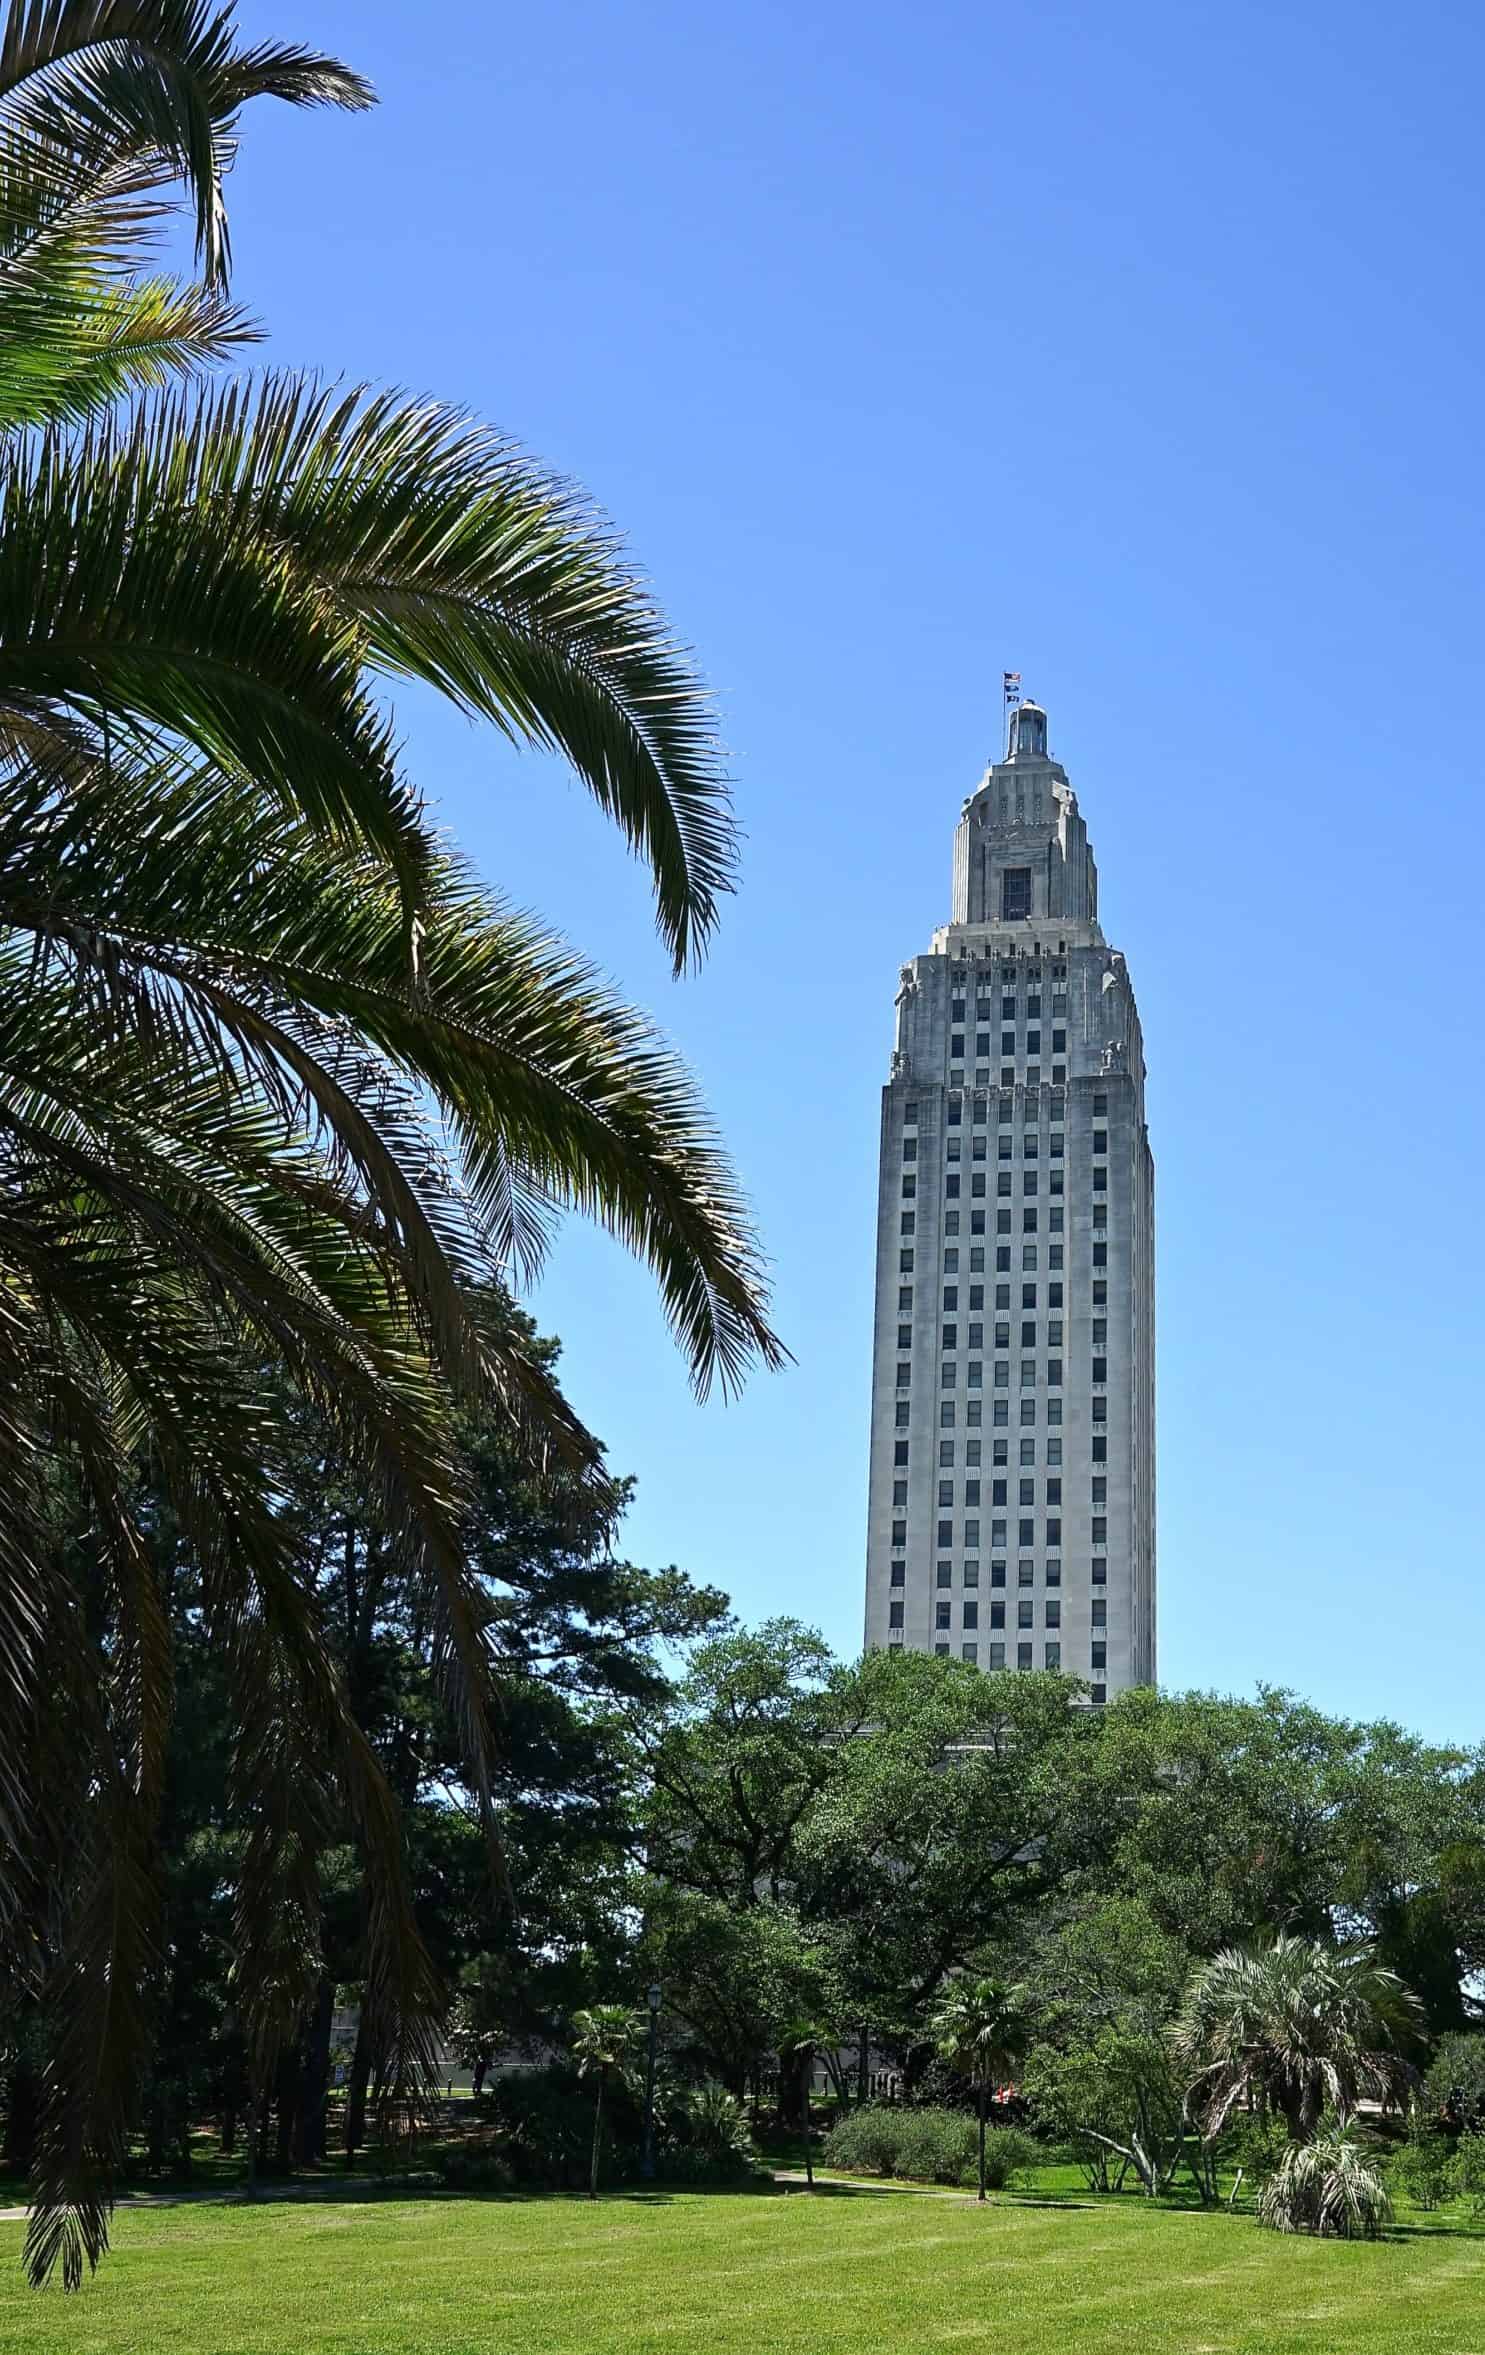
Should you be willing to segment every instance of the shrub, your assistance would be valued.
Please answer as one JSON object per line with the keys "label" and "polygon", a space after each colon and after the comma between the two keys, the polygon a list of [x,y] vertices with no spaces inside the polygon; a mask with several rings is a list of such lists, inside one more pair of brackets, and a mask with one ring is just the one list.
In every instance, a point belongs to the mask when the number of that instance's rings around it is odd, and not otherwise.
{"label": "shrub", "polygon": [[846,2170],[885,2177],[894,2174],[899,2140],[899,2122],[906,2112],[868,2105],[845,2113],[827,2135],[820,2155],[826,2165]]}
{"label": "shrub", "polygon": [[[935,2107],[864,2107],[846,2114],[826,2137],[821,2157],[826,2165],[861,2173],[954,2185],[977,2182],[977,2125],[972,2114]],[[1041,2157],[1040,2149],[1027,2134],[1012,2126],[994,2126],[987,2131],[987,2184],[998,2189]]]}
{"label": "shrub", "polygon": [[924,2107],[897,2112],[898,2129],[891,2173],[914,2180],[956,2185],[960,2181],[967,2158],[973,2155],[976,2137],[975,2121],[958,2112]]}
{"label": "shrub", "polygon": [[434,2162],[438,2178],[447,2190],[468,2192],[509,2191],[516,2187],[516,2171],[506,2148],[488,2140],[453,2148],[439,2155]]}
{"label": "shrub", "polygon": [[1415,2133],[1399,2146],[1390,2163],[1388,2173],[1391,2186],[1420,2210],[1436,2210],[1453,2192],[1453,2170],[1450,2148],[1444,2136],[1433,2133]]}
{"label": "shrub", "polygon": [[[986,2136],[986,2169],[985,2178],[987,2189],[999,2191],[1043,2161],[1045,2154],[1031,2136],[1015,2126],[989,2127]],[[978,2188],[978,2165],[976,2152],[972,2146],[969,2162],[958,2178],[961,2184],[971,2188]]]}
{"label": "shrub", "polygon": [[1475,2216],[1485,2215],[1485,2133],[1471,2132],[1463,2135],[1457,2146],[1451,2168],[1451,2187],[1456,2196],[1470,2199]]}
{"label": "shrub", "polygon": [[674,2183],[701,2184],[743,2181],[759,2169],[760,2163],[744,2106],[720,2085],[708,2083],[667,2103],[662,2136],[657,2147],[656,2170],[659,2178]]}
{"label": "shrub", "polygon": [[1376,2238],[1391,2217],[1391,2206],[1383,2176],[1351,2128],[1341,2128],[1322,2133],[1306,2144],[1292,2145],[1258,2193],[1257,2212],[1261,2223],[1280,2232],[1303,2232],[1325,2237]]}
{"label": "shrub", "polygon": [[1456,2131],[1477,2132],[1485,2128],[1485,2033],[1451,2032],[1441,2038],[1423,2081],[1423,2105]]}

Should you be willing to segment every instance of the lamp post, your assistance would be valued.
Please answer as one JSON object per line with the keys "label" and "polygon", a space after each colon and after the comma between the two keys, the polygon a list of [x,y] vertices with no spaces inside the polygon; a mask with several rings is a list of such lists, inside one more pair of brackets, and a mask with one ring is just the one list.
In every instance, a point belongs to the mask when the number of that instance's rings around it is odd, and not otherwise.
{"label": "lamp post", "polygon": [[644,2134],[641,2171],[643,2181],[653,2181],[655,2172],[654,2106],[658,2023],[662,1997],[661,1985],[652,1982],[647,1989],[648,2029],[645,2095]]}

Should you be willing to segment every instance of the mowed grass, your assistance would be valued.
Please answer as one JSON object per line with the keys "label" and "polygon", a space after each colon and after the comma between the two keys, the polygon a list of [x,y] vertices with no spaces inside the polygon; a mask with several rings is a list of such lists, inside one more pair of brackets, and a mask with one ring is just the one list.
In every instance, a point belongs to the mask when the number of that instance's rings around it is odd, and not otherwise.
{"label": "mowed grass", "polygon": [[212,2203],[118,2216],[114,2252],[97,2280],[76,2298],[27,2292],[16,2273],[21,2228],[0,2225],[0,2350],[42,2355],[408,2355],[620,2355],[883,2355],[883,2350],[993,2350],[999,2355],[1121,2350],[1121,2355],[1350,2355],[1485,2355],[1485,2237],[1422,2227],[1373,2247],[1286,2239],[1260,2232],[1249,2218],[1149,2210],[1135,2200],[1040,2205],[1010,2198],[987,2207],[906,2192],[618,2197],[601,2201],[384,2200],[245,2208]]}

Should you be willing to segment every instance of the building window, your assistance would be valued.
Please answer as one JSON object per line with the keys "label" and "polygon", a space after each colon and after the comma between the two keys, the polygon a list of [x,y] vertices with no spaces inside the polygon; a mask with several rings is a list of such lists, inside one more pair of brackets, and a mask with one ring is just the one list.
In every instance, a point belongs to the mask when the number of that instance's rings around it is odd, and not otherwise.
{"label": "building window", "polygon": [[1061,1663],[1060,1656],[1060,1641],[1049,1641],[1044,1644],[1044,1666],[1050,1670],[1060,1670]]}
{"label": "building window", "polygon": [[942,1328],[942,1348],[947,1351],[954,1351],[957,1347],[957,1325],[953,1323],[945,1323]]}
{"label": "building window", "polygon": [[1030,867],[1006,868],[1002,873],[1001,916],[1003,920],[1021,920],[1031,915],[1031,888],[1032,876]]}
{"label": "building window", "polygon": [[938,1602],[935,1607],[935,1628],[940,1629],[949,1628],[951,1621],[951,1604],[947,1602]]}
{"label": "building window", "polygon": [[940,1481],[938,1485],[938,1504],[940,1508],[952,1507],[953,1501],[953,1482],[949,1481]]}
{"label": "building window", "polygon": [[946,1175],[945,1184],[945,1191],[946,1199],[957,1200],[960,1194],[960,1178],[958,1173]]}
{"label": "building window", "polygon": [[1094,1169],[1092,1175],[1092,1186],[1095,1193],[1107,1192],[1107,1167],[1098,1164]]}
{"label": "building window", "polygon": [[1106,1668],[1106,1642],[1094,1642],[1090,1649],[1090,1664],[1093,1669],[1102,1670]]}
{"label": "building window", "polygon": [[1026,1050],[1029,1056],[1039,1056],[1041,1051],[1041,1035],[1039,1029],[1028,1030],[1026,1042]]}
{"label": "building window", "polygon": [[967,1508],[977,1508],[980,1503],[980,1483],[978,1479],[966,1481],[964,1499]]}
{"label": "building window", "polygon": [[989,1648],[989,1665],[992,1670],[1003,1670],[1005,1666],[1005,1646],[1003,1642],[999,1643],[992,1642]]}
{"label": "building window", "polygon": [[1038,1191],[1038,1172],[1033,1169],[1023,1171],[1023,1195],[1028,1197],[1035,1196]]}
{"label": "building window", "polygon": [[1094,1557],[1091,1564],[1091,1578],[1093,1584],[1105,1584],[1107,1580],[1107,1557]]}
{"label": "building window", "polygon": [[893,1521],[891,1528],[891,1543],[894,1548],[904,1547],[906,1543],[906,1521],[899,1519]]}
{"label": "building window", "polygon": [[1060,1387],[1062,1380],[1062,1360],[1053,1358],[1048,1360],[1046,1380],[1049,1387]]}
{"label": "building window", "polygon": [[951,1644],[946,1640],[935,1642],[934,1650],[936,1656],[946,1658],[951,1656]]}
{"label": "building window", "polygon": [[1107,1543],[1107,1527],[1106,1518],[1101,1516],[1093,1516],[1091,1524],[1091,1539],[1094,1545]]}
{"label": "building window", "polygon": [[1108,1362],[1106,1356],[1095,1356],[1092,1360],[1092,1367],[1091,1378],[1095,1384],[1106,1383],[1108,1377],[1107,1368]]}
{"label": "building window", "polygon": [[956,1033],[951,1036],[950,1045],[950,1054],[951,1060],[962,1061],[964,1053],[964,1040],[962,1034]]}
{"label": "building window", "polygon": [[897,1345],[900,1350],[907,1350],[911,1348],[912,1342],[912,1329],[910,1324],[903,1324],[898,1326]]}
{"label": "building window", "polygon": [[906,1466],[909,1460],[909,1443],[905,1441],[896,1441],[894,1445],[894,1465]]}
{"label": "building window", "polygon": [[893,1628],[901,1628],[904,1624],[904,1605],[902,1601],[893,1600],[889,1602],[889,1626]]}
{"label": "building window", "polygon": [[909,1425],[911,1416],[910,1402],[906,1400],[899,1400],[896,1407],[895,1424],[900,1428]]}
{"label": "building window", "polygon": [[950,1561],[941,1560],[936,1563],[936,1586],[941,1589],[946,1589],[952,1586],[952,1565]]}
{"label": "building window", "polygon": [[906,1105],[904,1115],[905,1122],[910,1124],[918,1122],[919,1110],[916,1102],[911,1102]]}
{"label": "building window", "polygon": [[1060,1477],[1048,1478],[1046,1486],[1046,1503],[1050,1506],[1060,1506],[1062,1499]]}
{"label": "building window", "polygon": [[917,1140],[914,1136],[904,1139],[903,1151],[904,1161],[915,1161],[917,1157]]}
{"label": "building window", "polygon": [[968,1664],[975,1665],[977,1661],[978,1646],[973,1640],[961,1644],[961,1656],[963,1661]]}
{"label": "building window", "polygon": [[979,1583],[979,1564],[977,1560],[965,1560],[963,1567],[963,1583],[966,1588],[977,1588]]}
{"label": "building window", "polygon": [[1107,1117],[1108,1109],[1108,1096],[1103,1093],[1095,1093],[1093,1100],[1093,1115],[1095,1119]]}
{"label": "building window", "polygon": [[911,1312],[913,1305],[913,1289],[912,1285],[900,1286],[898,1303],[899,1313]]}
{"label": "building window", "polygon": [[991,1588],[1004,1588],[1006,1584],[1006,1562],[1002,1559],[996,1559],[991,1562]]}
{"label": "building window", "polygon": [[1107,1476],[1097,1476],[1092,1479],[1091,1486],[1091,1502],[1096,1505],[1106,1504]]}
{"label": "building window", "polygon": [[1029,1641],[1018,1642],[1017,1651],[1018,1655],[1017,1662],[1018,1670],[1030,1670],[1033,1664],[1033,1644]]}
{"label": "building window", "polygon": [[896,1386],[899,1390],[910,1387],[911,1366],[910,1362],[900,1361],[897,1366],[896,1379]]}
{"label": "building window", "polygon": [[1049,1558],[1045,1565],[1045,1579],[1048,1587],[1060,1587],[1061,1567],[1060,1558]]}
{"label": "building window", "polygon": [[890,1585],[894,1588],[901,1588],[905,1586],[905,1563],[901,1561],[893,1561],[890,1566]]}
{"label": "building window", "polygon": [[1091,1601],[1091,1626],[1101,1628],[1106,1626],[1106,1599],[1102,1597],[1094,1597]]}
{"label": "building window", "polygon": [[906,1480],[894,1481],[892,1500],[894,1507],[906,1508],[908,1500],[907,1494],[908,1484]]}
{"label": "building window", "polygon": [[1005,1602],[992,1600],[990,1608],[990,1625],[992,1630],[1003,1630],[1005,1626]]}
{"label": "building window", "polygon": [[1021,1519],[1018,1526],[1020,1546],[1031,1546],[1034,1542],[1034,1523],[1028,1519]]}
{"label": "building window", "polygon": [[1090,1688],[1090,1700],[1093,1706],[1102,1706],[1106,1704],[1106,1686],[1102,1683],[1093,1683]]}
{"label": "building window", "polygon": [[1059,1546],[1061,1542],[1060,1518],[1049,1518],[1046,1525],[1046,1542],[1048,1546]]}
{"label": "building window", "polygon": [[941,1401],[939,1419],[941,1428],[952,1429],[955,1423],[955,1412],[954,1401]]}
{"label": "building window", "polygon": [[1060,1628],[1060,1599],[1050,1596],[1044,1603],[1044,1625],[1048,1628]]}
{"label": "building window", "polygon": [[1049,1396],[1046,1405],[1046,1415],[1049,1426],[1061,1425],[1063,1412],[1061,1396]]}
{"label": "building window", "polygon": [[962,1624],[965,1629],[976,1628],[978,1624],[978,1606],[976,1601],[964,1600],[962,1607]]}

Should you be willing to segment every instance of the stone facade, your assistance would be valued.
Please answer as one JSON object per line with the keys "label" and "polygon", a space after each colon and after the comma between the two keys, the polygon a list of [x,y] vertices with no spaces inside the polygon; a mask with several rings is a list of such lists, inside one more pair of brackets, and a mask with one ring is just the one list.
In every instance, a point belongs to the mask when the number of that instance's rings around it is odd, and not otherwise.
{"label": "stone facade", "polygon": [[1153,1167],[1145,1122],[1143,1040],[1124,957],[1107,946],[1097,920],[1097,873],[1074,793],[1048,750],[1046,713],[1025,703],[1012,716],[1009,750],[964,806],[954,845],[952,920],[900,974],[895,1051],[882,1109],[867,1570],[866,1643],[936,1650],[988,1667],[1055,1666],[1088,1680],[1094,1700],[1155,1678]]}

